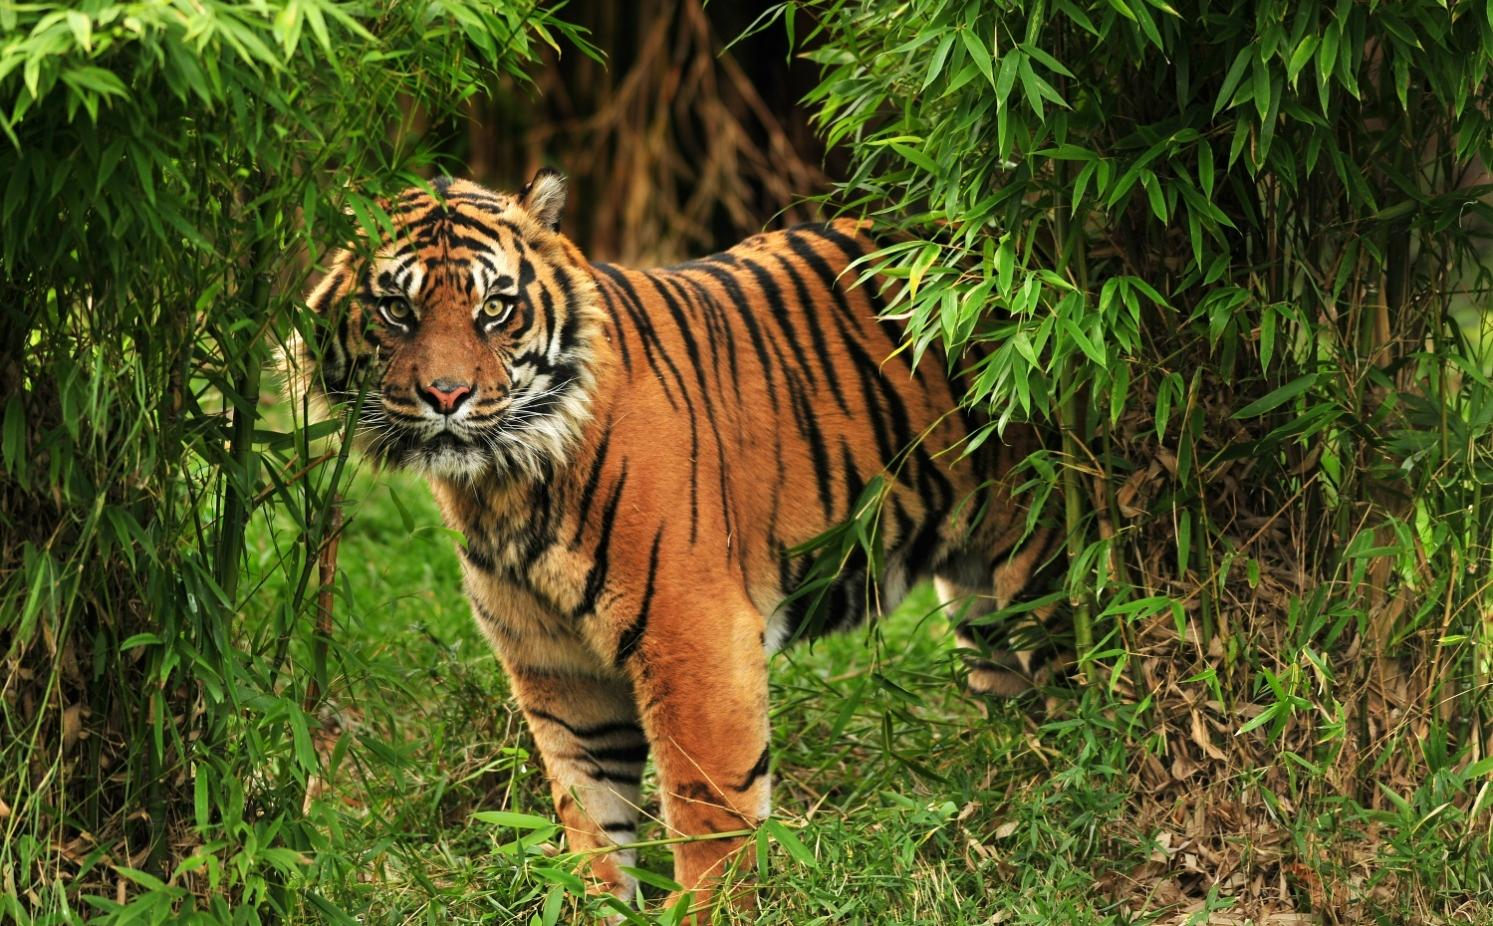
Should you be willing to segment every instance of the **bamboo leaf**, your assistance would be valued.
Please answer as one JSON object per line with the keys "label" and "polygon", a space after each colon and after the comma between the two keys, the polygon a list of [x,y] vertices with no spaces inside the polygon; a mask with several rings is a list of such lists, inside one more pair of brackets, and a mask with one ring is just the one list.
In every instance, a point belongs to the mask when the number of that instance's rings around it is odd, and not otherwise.
{"label": "bamboo leaf", "polygon": [[[1126,0],[1107,0],[1110,6],[1127,19],[1131,20],[1132,22],[1136,21],[1136,15],[1132,10]],[[1137,0],[1137,2],[1143,2],[1143,0]]]}
{"label": "bamboo leaf", "polygon": [[1213,154],[1211,144],[1205,140],[1198,145],[1198,168],[1199,180],[1204,196],[1212,198],[1214,189],[1214,169]]}
{"label": "bamboo leaf", "polygon": [[795,834],[777,819],[769,817],[760,826],[794,859],[801,864],[809,868],[818,868],[818,861],[814,856]]}
{"label": "bamboo leaf", "polygon": [[1260,329],[1260,354],[1262,370],[1268,371],[1274,348],[1277,314],[1273,305],[1265,305],[1262,309]]}
{"label": "bamboo leaf", "polygon": [[922,151],[901,143],[892,143],[890,147],[904,158],[931,174],[937,174],[939,170],[938,164]]}
{"label": "bamboo leaf", "polygon": [[1263,59],[1255,59],[1252,66],[1253,98],[1259,118],[1263,122],[1271,108],[1272,94],[1271,74],[1268,66]]}
{"label": "bamboo leaf", "polygon": [[1178,575],[1184,576],[1187,574],[1192,546],[1191,539],[1192,524],[1193,520],[1191,512],[1184,510],[1179,513],[1177,518],[1176,550]]}
{"label": "bamboo leaf", "polygon": [[1219,93],[1214,104],[1213,115],[1217,116],[1233,99],[1245,71],[1251,60],[1252,47],[1244,46],[1237,54],[1220,87]]}
{"label": "bamboo leaf", "polygon": [[992,55],[972,28],[959,29],[959,36],[981,74],[986,77],[992,87],[997,87]]}
{"label": "bamboo leaf", "polygon": [[936,79],[944,73],[945,64],[957,38],[953,32],[946,32],[936,48],[934,53],[930,59],[928,70],[920,90],[926,91]]}
{"label": "bamboo leaf", "polygon": [[683,890],[682,886],[673,879],[661,874],[644,869],[630,866],[621,866],[622,871],[633,876],[640,882],[665,891],[677,892]]}
{"label": "bamboo leaf", "polygon": [[1300,41],[1292,55],[1287,67],[1287,78],[1294,88],[1300,73],[1307,63],[1311,61],[1320,41],[1319,37],[1315,35],[1307,35]]}
{"label": "bamboo leaf", "polygon": [[1019,46],[1023,53],[1039,63],[1049,70],[1070,78],[1076,77],[1073,73],[1056,59],[1037,46],[1027,43],[1023,43]]}
{"label": "bamboo leaf", "polygon": [[1014,51],[1002,57],[998,74],[995,81],[996,102],[1000,106],[1004,106],[1015,83],[1020,64],[1024,57],[1019,52]]}
{"label": "bamboo leaf", "polygon": [[1153,213],[1163,222],[1167,222],[1168,210],[1164,194],[1156,175],[1148,169],[1141,172],[1140,178]]}
{"label": "bamboo leaf", "polygon": [[1261,727],[1274,720],[1282,708],[1281,704],[1273,704],[1264,711],[1247,722],[1235,732],[1235,736],[1241,736]]}
{"label": "bamboo leaf", "polygon": [[1063,318],[1060,323],[1065,331],[1073,340],[1087,357],[1100,367],[1106,366],[1107,360],[1104,351],[1095,345],[1090,340],[1070,318]]}
{"label": "bamboo leaf", "polygon": [[1237,419],[1256,417],[1272,410],[1304,394],[1318,382],[1318,375],[1313,373],[1301,376],[1237,410],[1231,417]]}
{"label": "bamboo leaf", "polygon": [[509,828],[536,830],[554,826],[554,822],[546,818],[528,814],[508,811],[477,811],[472,814],[472,819],[481,822]]}

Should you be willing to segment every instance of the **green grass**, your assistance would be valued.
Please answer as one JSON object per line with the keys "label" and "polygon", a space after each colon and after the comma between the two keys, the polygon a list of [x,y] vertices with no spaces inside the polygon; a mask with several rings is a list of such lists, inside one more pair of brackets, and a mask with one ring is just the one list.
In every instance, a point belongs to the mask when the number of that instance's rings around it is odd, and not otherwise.
{"label": "green grass", "polygon": [[[1157,832],[1141,832],[1123,816],[1147,735],[1145,711],[1084,696],[1039,722],[1015,703],[974,701],[962,693],[957,657],[929,589],[919,589],[902,609],[871,629],[798,646],[773,659],[774,799],[780,828],[761,837],[768,850],[758,866],[760,909],[721,921],[762,923],[1037,924],[1201,923],[1230,905],[1226,890],[1216,890],[1202,910],[1169,906],[1164,892],[1140,904],[1127,878],[1142,870]],[[315,739],[327,773],[308,809],[335,848],[310,860],[300,897],[302,918],[319,923],[326,915],[311,891],[365,923],[541,923],[583,921],[599,904],[575,893],[575,860],[559,854],[548,792],[527,732],[508,699],[501,671],[472,623],[462,595],[453,544],[421,482],[406,475],[360,472],[349,487],[328,666],[329,690]],[[1369,818],[1348,803],[1325,797],[1300,806],[1291,830],[1314,879],[1378,894],[1379,923],[1425,922],[1426,890],[1474,897],[1489,868],[1476,845],[1448,843],[1438,827],[1420,825],[1444,800],[1445,782],[1430,782],[1408,798],[1401,819]],[[1366,881],[1343,862],[1370,830],[1395,833],[1375,861],[1382,873]],[[283,526],[260,520],[251,536],[252,573],[270,576]],[[671,868],[667,847],[645,846],[639,865],[666,880]],[[1245,771],[1229,792],[1269,815]],[[655,910],[666,889],[649,887],[650,911],[640,922],[670,922]],[[487,810],[527,815],[489,824],[473,817]],[[252,599],[273,605],[278,590],[269,585]],[[665,837],[656,822],[639,834],[645,842]],[[1300,797],[1321,788],[1303,777]],[[270,609],[247,622],[274,620]],[[1311,890],[1291,884],[1303,902]],[[291,653],[310,666],[311,652]]]}
{"label": "green grass", "polygon": [[[768,923],[984,923],[999,910],[1010,923],[1118,923],[1093,896],[1090,860],[1103,845],[1096,834],[1121,806],[1119,740],[1083,736],[1079,754],[1061,757],[1035,737],[1032,722],[1015,705],[979,703],[964,696],[946,626],[925,587],[877,628],[801,645],[773,661],[774,792],[776,812],[807,849],[802,859],[775,845],[761,867],[760,909],[745,921]],[[310,805],[341,852],[316,861],[310,874],[333,903],[369,922],[523,922],[542,913],[556,861],[512,852],[516,831],[472,820],[473,812],[502,809],[551,818],[552,806],[527,733],[507,698],[503,675],[472,622],[461,591],[452,534],[445,530],[423,484],[410,476],[361,472],[352,480],[345,509],[329,670],[331,685],[317,743],[329,768],[326,789]],[[249,545],[257,573],[272,576],[279,526],[259,521]],[[671,871],[667,847],[644,849],[640,866],[665,876]],[[665,836],[656,822],[639,834],[644,841]],[[267,586],[255,600],[274,601],[276,589]]]}

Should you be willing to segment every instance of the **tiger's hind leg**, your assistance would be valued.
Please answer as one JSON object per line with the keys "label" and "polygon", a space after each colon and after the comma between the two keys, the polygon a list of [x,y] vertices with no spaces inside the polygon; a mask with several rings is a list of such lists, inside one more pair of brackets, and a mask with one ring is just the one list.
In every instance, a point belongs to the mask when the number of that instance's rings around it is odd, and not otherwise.
{"label": "tiger's hind leg", "polygon": [[936,591],[955,632],[956,645],[966,651],[967,687],[972,694],[1017,699],[1043,689],[1071,664],[1071,647],[1067,641],[1066,612],[1057,601],[1046,603],[1008,619],[991,620],[1000,607],[991,589],[972,589],[940,575],[934,581]]}
{"label": "tiger's hind leg", "polygon": [[1011,650],[1005,628],[999,624],[984,624],[979,621],[996,610],[989,592],[982,593],[960,586],[942,576],[933,580],[941,605],[954,628],[956,644],[963,652],[967,672],[966,687],[973,694],[1015,699],[1032,691],[1039,685],[1033,658],[1036,653]]}

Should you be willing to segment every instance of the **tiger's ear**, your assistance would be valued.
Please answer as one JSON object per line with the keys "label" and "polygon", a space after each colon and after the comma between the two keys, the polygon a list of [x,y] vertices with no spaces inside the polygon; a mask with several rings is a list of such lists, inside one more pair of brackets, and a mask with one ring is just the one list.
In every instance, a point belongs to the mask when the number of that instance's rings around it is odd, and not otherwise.
{"label": "tiger's ear", "polygon": [[552,231],[557,231],[562,211],[565,204],[567,183],[563,174],[554,168],[545,167],[540,169],[520,193],[520,204],[532,215]]}

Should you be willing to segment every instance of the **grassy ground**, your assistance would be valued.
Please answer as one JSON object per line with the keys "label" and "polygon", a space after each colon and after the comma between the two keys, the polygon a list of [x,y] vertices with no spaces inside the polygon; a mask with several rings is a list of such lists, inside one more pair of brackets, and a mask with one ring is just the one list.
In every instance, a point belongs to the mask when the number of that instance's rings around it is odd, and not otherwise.
{"label": "grassy ground", "polygon": [[[875,630],[825,640],[778,655],[773,665],[775,803],[788,837],[771,841],[760,872],[762,906],[749,921],[767,923],[1118,923],[1092,891],[1092,858],[1123,862],[1124,848],[1097,843],[1098,828],[1119,807],[1120,743],[1097,726],[1064,738],[1060,747],[1034,736],[1032,722],[1012,705],[976,703],[962,696],[949,636],[926,588]],[[368,923],[545,921],[547,899],[561,922],[572,919],[577,900],[565,892],[567,860],[546,857],[552,832],[476,820],[479,812],[508,811],[550,820],[552,807],[527,733],[507,700],[503,678],[463,604],[453,546],[421,482],[406,476],[359,473],[348,496],[330,667],[333,686],[317,741],[330,770],[308,806],[332,831],[340,852],[316,859],[313,875],[330,901]],[[276,556],[276,525],[259,524],[253,548],[265,575]],[[668,849],[657,845],[642,852],[641,867],[665,876],[671,871]],[[657,822],[640,834],[645,841],[666,836]],[[541,821],[503,817],[529,828]]]}
{"label": "grassy ground", "polygon": [[[1012,703],[978,703],[963,696],[946,626],[925,588],[878,627],[782,652],[772,663],[776,825],[761,835],[760,909],[722,920],[759,923],[1038,924],[1359,922],[1324,901],[1355,876],[1355,894],[1373,893],[1380,872],[1399,887],[1377,893],[1375,922],[1478,922],[1491,908],[1478,902],[1467,916],[1427,919],[1421,912],[1458,903],[1426,903],[1425,892],[1474,897],[1490,866],[1475,844],[1448,844],[1422,823],[1436,814],[1435,788],[1411,796],[1390,851],[1366,877],[1334,867],[1332,846],[1356,840],[1367,827],[1394,832],[1395,821],[1309,813],[1304,803],[1289,824],[1307,855],[1325,860],[1280,889],[1314,911],[1308,919],[1247,918],[1216,888],[1203,908],[1172,903],[1129,880],[1157,856],[1160,834],[1127,828],[1123,815],[1145,729],[1122,726],[1125,713],[1089,697],[1040,724]],[[422,483],[405,475],[359,472],[348,494],[329,670],[331,685],[314,739],[328,772],[310,788],[307,810],[326,829],[333,850],[317,854],[308,868],[301,912],[306,921],[323,921],[332,905],[366,923],[553,923],[585,920],[573,859],[557,855],[550,799],[527,732],[507,699],[504,681],[463,604],[453,546]],[[671,864],[660,823],[641,831],[648,897],[662,898]],[[284,525],[260,522],[251,548],[261,576],[271,576]],[[269,577],[257,601],[273,603],[278,594]],[[671,922],[654,910],[634,922]],[[1236,791],[1250,791],[1246,773]]]}

